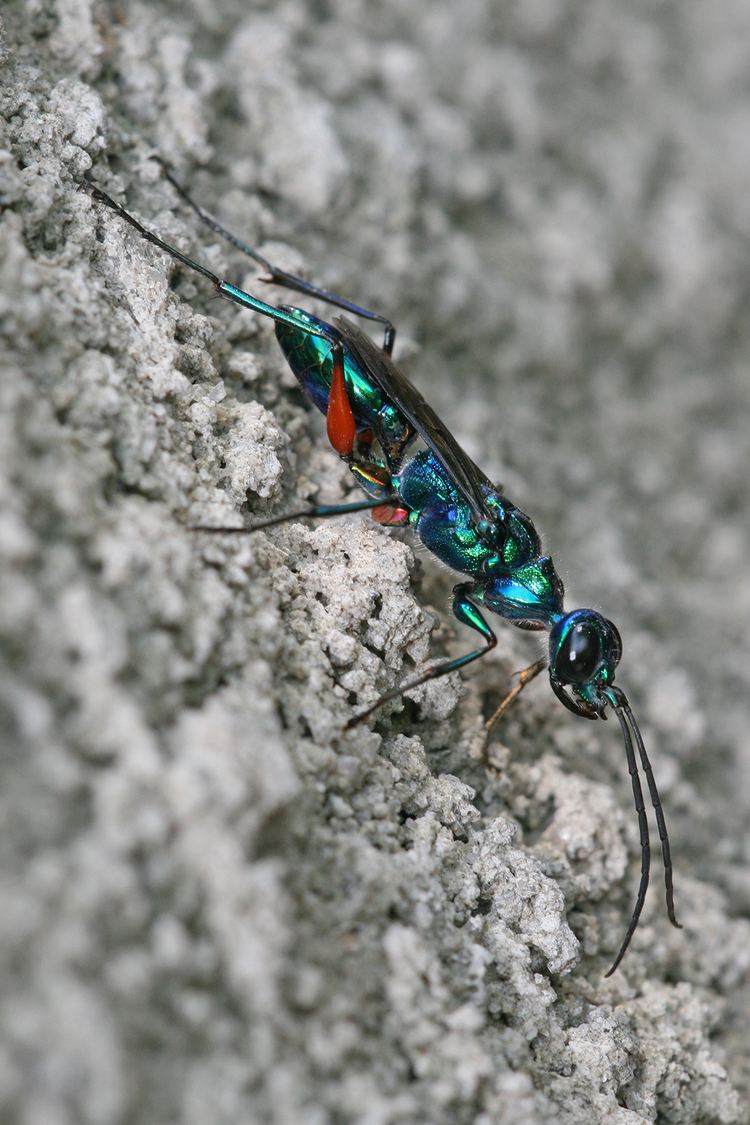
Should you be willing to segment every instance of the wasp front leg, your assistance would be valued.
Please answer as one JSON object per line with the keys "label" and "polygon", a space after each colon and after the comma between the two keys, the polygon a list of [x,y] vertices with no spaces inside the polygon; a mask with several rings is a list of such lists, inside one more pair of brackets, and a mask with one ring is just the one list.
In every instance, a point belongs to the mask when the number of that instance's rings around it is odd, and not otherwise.
{"label": "wasp front leg", "polygon": [[500,702],[491,716],[485,723],[485,735],[482,753],[486,752],[493,728],[502,716],[519,695],[527,684],[533,681],[547,666],[547,657],[538,660],[529,666],[516,673],[516,681]]}
{"label": "wasp front leg", "polygon": [[471,583],[462,583],[454,587],[452,608],[455,617],[461,622],[478,632],[485,640],[484,646],[456,658],[430,667],[421,675],[398,686],[382,696],[366,710],[352,717],[346,725],[346,729],[350,729],[367,718],[384,704],[421,685],[460,669],[484,656],[497,646],[497,638],[472,599],[475,588]]}

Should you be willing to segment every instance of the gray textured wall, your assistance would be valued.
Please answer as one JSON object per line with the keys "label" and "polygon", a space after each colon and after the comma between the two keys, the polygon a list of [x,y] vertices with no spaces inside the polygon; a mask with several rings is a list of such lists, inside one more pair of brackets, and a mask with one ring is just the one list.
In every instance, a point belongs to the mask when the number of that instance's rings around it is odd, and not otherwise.
{"label": "gray textured wall", "polygon": [[[750,181],[750,15],[741,0],[618,4],[615,0],[284,2],[109,3],[5,0],[0,85],[0,371],[0,634],[3,639],[0,924],[0,1120],[23,1125],[509,1123],[746,1122],[750,881],[747,874],[749,536],[747,507]],[[666,924],[658,865],[643,924],[620,972],[603,980],[633,904],[639,841],[617,727],[574,720],[538,680],[497,730],[487,766],[480,758],[482,720],[538,644],[501,623],[499,651],[481,665],[381,714],[373,728],[343,735],[345,719],[424,660],[467,648],[446,607],[453,578],[401,536],[357,517],[316,527],[292,524],[250,538],[198,536],[188,525],[242,521],[314,495],[335,500],[349,484],[284,366],[268,323],[217,300],[202,281],[174,268],[77,187],[86,169],[160,231],[226,275],[280,301],[248,262],[195,223],[148,156],[158,150],[229,225],[284,264],[392,315],[400,329],[399,359],[476,459],[538,523],[575,602],[597,605],[618,622],[626,644],[620,679],[641,718],[672,829],[681,933]]]}

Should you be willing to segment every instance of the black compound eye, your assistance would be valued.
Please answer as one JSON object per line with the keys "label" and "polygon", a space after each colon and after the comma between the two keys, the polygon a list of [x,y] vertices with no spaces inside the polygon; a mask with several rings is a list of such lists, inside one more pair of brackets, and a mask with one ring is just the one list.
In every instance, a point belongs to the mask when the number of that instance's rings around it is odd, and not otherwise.
{"label": "black compound eye", "polygon": [[569,683],[582,683],[591,678],[600,663],[602,655],[601,644],[598,631],[592,623],[583,622],[573,626],[568,633],[555,661],[555,672],[561,681]]}

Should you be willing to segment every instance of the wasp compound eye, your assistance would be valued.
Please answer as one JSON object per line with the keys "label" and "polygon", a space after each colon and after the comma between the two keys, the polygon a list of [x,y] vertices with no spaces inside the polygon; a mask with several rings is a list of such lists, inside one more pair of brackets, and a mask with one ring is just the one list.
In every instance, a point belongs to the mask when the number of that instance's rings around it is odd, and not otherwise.
{"label": "wasp compound eye", "polygon": [[602,659],[602,649],[599,634],[594,622],[578,622],[571,628],[560,647],[555,662],[555,673],[563,683],[583,683],[592,677]]}

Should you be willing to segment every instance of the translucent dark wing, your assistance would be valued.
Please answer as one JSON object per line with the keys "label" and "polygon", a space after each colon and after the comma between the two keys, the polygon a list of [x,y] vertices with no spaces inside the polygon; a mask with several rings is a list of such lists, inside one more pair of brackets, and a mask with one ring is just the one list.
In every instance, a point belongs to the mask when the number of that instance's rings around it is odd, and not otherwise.
{"label": "translucent dark wing", "polygon": [[496,521],[498,515],[487,506],[483,487],[493,489],[492,484],[458,444],[452,434],[414,386],[382,350],[378,348],[368,335],[345,317],[336,317],[334,323],[344,342],[391,402],[403,413],[450,475],[459,491],[469,506],[475,521]]}

